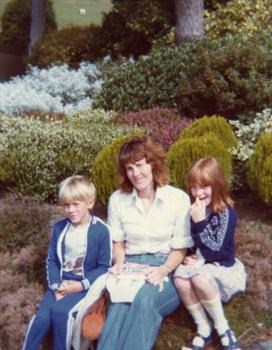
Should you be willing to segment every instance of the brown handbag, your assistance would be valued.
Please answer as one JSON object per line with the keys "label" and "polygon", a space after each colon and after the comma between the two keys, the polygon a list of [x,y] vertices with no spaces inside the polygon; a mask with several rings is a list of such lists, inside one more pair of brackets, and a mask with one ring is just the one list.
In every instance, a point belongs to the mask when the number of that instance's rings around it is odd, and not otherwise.
{"label": "brown handbag", "polygon": [[107,308],[109,303],[109,298],[108,293],[105,289],[101,295],[98,300],[91,305],[88,311],[84,316],[82,320],[81,326],[81,330],[82,336],[90,340],[94,340],[98,339],[102,331],[104,324],[105,321]]}

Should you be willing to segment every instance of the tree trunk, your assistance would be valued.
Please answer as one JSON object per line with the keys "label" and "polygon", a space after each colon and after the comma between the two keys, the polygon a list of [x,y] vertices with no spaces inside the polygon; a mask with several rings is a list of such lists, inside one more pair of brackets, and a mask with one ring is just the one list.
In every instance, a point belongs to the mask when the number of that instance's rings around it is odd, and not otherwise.
{"label": "tree trunk", "polygon": [[29,55],[31,55],[33,46],[42,36],[44,32],[45,28],[46,12],[46,1],[48,0],[32,0],[31,3],[31,19],[30,34]]}
{"label": "tree trunk", "polygon": [[185,42],[193,42],[202,39],[204,36],[204,0],[175,0],[176,21],[175,32],[175,41],[177,46]]}

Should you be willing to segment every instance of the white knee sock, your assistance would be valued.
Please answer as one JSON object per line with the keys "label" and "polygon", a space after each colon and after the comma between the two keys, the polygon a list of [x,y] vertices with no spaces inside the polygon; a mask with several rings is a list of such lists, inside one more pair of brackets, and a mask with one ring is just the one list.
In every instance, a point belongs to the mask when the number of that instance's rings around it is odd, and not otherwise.
{"label": "white knee sock", "polygon": [[211,327],[210,322],[208,318],[204,309],[200,303],[199,303],[191,305],[187,305],[186,307],[192,316],[197,327],[197,333],[205,337],[209,336],[211,333]]}
{"label": "white knee sock", "polygon": [[222,334],[229,328],[228,322],[225,316],[223,307],[222,302],[218,293],[214,299],[208,300],[201,300],[201,303],[208,313],[212,319],[214,323],[214,326],[220,336]]}

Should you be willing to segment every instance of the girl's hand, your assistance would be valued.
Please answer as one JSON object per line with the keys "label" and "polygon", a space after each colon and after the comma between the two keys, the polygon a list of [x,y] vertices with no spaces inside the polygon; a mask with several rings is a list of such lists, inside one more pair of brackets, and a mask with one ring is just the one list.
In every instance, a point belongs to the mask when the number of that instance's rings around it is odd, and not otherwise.
{"label": "girl's hand", "polygon": [[196,201],[191,205],[190,210],[190,214],[192,218],[192,219],[195,223],[200,221],[205,220],[206,216],[206,207],[205,202],[196,197]]}
{"label": "girl's hand", "polygon": [[119,275],[123,270],[124,266],[124,263],[117,263],[108,269],[109,273],[115,276]]}
{"label": "girl's hand", "polygon": [[62,297],[66,295],[78,292],[80,292],[84,289],[83,288],[82,284],[78,281],[64,281],[59,287],[56,292],[60,294]]}
{"label": "girl's hand", "polygon": [[151,267],[147,273],[146,274],[146,281],[149,283],[156,285],[161,285],[166,277],[168,276],[168,272],[166,268],[165,268],[163,264],[162,266]]}
{"label": "girl's hand", "polygon": [[196,255],[194,253],[193,255],[187,256],[184,258],[183,264],[186,265],[194,265],[197,261],[198,259]]}

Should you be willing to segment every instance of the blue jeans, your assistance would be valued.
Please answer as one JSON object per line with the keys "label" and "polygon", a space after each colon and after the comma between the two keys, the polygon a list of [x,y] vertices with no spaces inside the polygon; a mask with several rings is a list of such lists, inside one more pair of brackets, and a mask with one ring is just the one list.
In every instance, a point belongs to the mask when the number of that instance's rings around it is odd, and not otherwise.
{"label": "blue jeans", "polygon": [[[159,292],[159,287],[147,282],[140,290],[132,303],[112,303],[108,310],[107,317],[102,334],[99,339],[97,350],[151,350],[156,340],[160,327],[162,321],[164,317],[172,313],[180,305],[180,299],[174,285],[171,277],[169,277],[169,281],[164,283],[163,291]],[[159,266],[163,264],[167,257],[165,254],[147,254],[143,255],[126,256],[126,261],[149,264],[155,266]]]}

